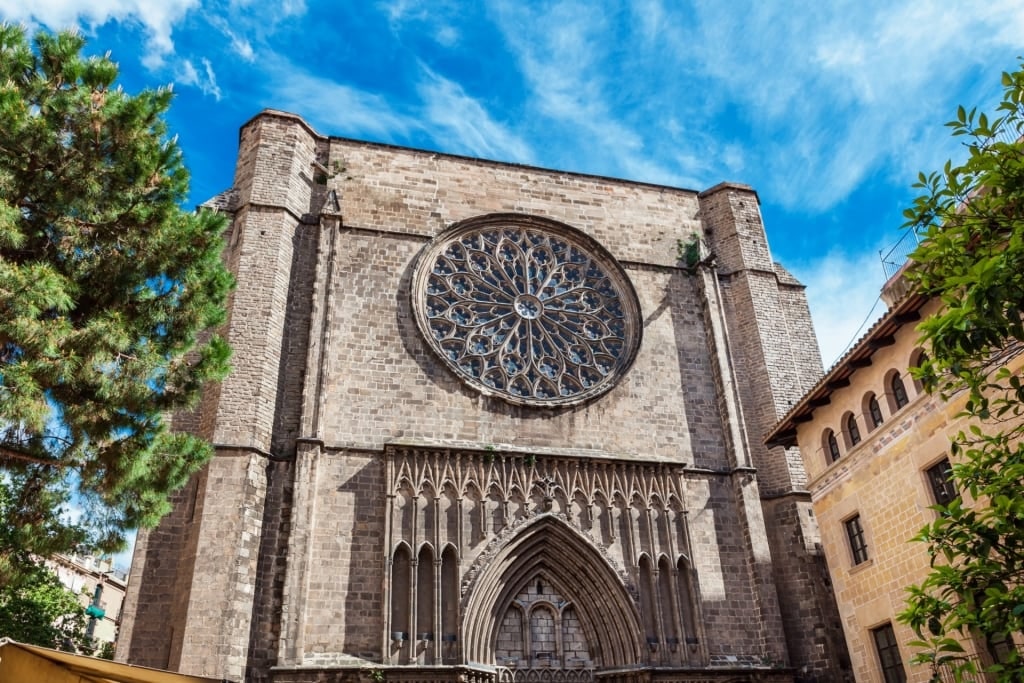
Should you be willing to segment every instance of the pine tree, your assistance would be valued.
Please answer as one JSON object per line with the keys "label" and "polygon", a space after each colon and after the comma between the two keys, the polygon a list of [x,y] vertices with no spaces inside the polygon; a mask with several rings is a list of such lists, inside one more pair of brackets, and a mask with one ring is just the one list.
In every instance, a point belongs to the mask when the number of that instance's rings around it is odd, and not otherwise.
{"label": "pine tree", "polygon": [[0,25],[0,530],[0,586],[16,577],[25,557],[69,550],[83,544],[102,552],[120,548],[127,529],[155,524],[169,509],[168,497],[211,457],[211,446],[191,436],[169,432],[167,414],[194,405],[203,383],[222,378],[228,370],[229,346],[209,330],[222,323],[232,279],[221,260],[225,218],[212,212],[189,213],[180,208],[187,195],[188,177],[176,139],[169,137],[163,117],[173,97],[169,87],[130,95],[114,85],[119,70],[110,57],[83,56],[84,39],[74,32],[38,33],[31,44],[22,28]]}

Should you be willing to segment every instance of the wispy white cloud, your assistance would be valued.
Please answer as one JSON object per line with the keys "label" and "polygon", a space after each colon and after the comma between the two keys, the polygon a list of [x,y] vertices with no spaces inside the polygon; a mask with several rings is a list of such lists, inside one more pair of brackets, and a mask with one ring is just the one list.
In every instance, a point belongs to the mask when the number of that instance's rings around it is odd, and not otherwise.
{"label": "wispy white cloud", "polygon": [[[533,155],[528,145],[506,125],[496,121],[481,103],[467,94],[460,85],[435,73],[423,65],[423,78],[418,87],[423,103],[425,119],[432,125],[431,135],[442,148],[456,152],[463,151],[475,156],[500,159],[522,163],[533,163]],[[443,136],[440,130],[447,131]]]}
{"label": "wispy white cloud", "polygon": [[204,9],[201,18],[208,24],[227,37],[232,51],[247,62],[252,60],[260,46],[273,41],[274,36],[301,25],[307,37],[312,38],[328,34],[339,25],[336,21],[319,25],[312,23],[306,25],[308,8],[304,0],[280,0],[273,2],[257,0],[204,0]]}
{"label": "wispy white cloud", "polygon": [[[158,2],[143,0],[98,0],[88,3],[59,0],[41,0],[31,3],[17,3],[10,0],[0,0],[0,17],[8,21],[21,21],[32,27],[41,26],[54,30],[74,26],[93,31],[111,22],[140,27],[147,38],[140,62],[150,71],[173,75],[176,82],[182,85],[195,87],[218,101],[222,96],[210,58],[202,57],[198,60],[200,68],[196,67],[194,60],[177,54],[172,36],[175,28],[185,20],[187,13],[199,7],[199,0],[162,0]],[[249,59],[253,57],[251,47],[241,39],[226,31],[237,52],[244,57],[247,50]],[[225,24],[212,13],[208,14],[215,23]]]}
{"label": "wispy white cloud", "polygon": [[[565,135],[570,139],[565,146],[574,149],[576,166],[583,165],[599,172],[620,174],[646,181],[689,186],[695,182],[695,169],[703,164],[699,157],[669,144],[659,148],[652,145],[647,135],[657,136],[657,132],[640,130],[629,122],[630,111],[622,106],[621,94],[630,84],[615,80],[616,74],[609,62],[616,57],[610,49],[616,37],[613,19],[585,4],[571,0],[538,7],[508,0],[498,0],[491,8],[507,43],[514,54],[530,95],[528,106],[536,129],[550,129],[549,138]],[[544,32],[523,31],[523,26],[544,26]]]}
{"label": "wispy white cloud", "polygon": [[232,51],[243,60],[247,62],[252,62],[255,58],[255,51],[250,41],[246,38],[238,33],[226,19],[220,16],[210,13],[206,18],[210,25],[222,33],[229,41]]}
{"label": "wispy white cloud", "polygon": [[379,2],[377,5],[386,15],[393,30],[397,29],[402,23],[409,20],[410,16],[418,17],[427,15],[427,10],[418,3],[413,0],[388,0],[383,2]]}
{"label": "wispy white cloud", "polygon": [[279,0],[275,2],[265,2],[261,0],[231,0],[228,4],[230,10],[235,16],[244,15],[265,17],[270,14],[279,17],[301,16],[307,12],[307,6],[304,0]]}
{"label": "wispy white cloud", "polygon": [[789,268],[806,286],[809,305],[817,336],[823,362],[826,368],[830,367],[856,339],[860,337],[872,323],[885,313],[886,305],[878,299],[885,280],[877,251],[851,252],[836,250],[819,259],[801,264],[786,264]]}
{"label": "wispy white cloud", "polygon": [[535,162],[534,153],[510,124],[499,119],[490,112],[483,102],[471,96],[462,86],[419,63],[415,79],[416,96],[399,103],[382,93],[358,88],[307,72],[281,55],[275,55],[265,68],[266,80],[274,106],[300,113],[317,128],[348,136],[365,136],[388,142],[404,141],[413,136],[430,139],[445,151],[523,163]]}
{"label": "wispy white cloud", "polygon": [[177,65],[176,79],[179,83],[199,88],[203,93],[211,96],[218,102],[221,98],[221,91],[217,83],[216,76],[211,63],[208,59],[202,58],[200,62],[203,68],[199,71],[190,60],[181,60]]}
{"label": "wispy white cloud", "polygon": [[447,25],[438,26],[434,34],[435,41],[444,46],[449,48],[454,46],[459,42],[460,36],[460,32],[453,26]]}
{"label": "wispy white cloud", "polygon": [[174,51],[172,35],[175,26],[192,10],[199,6],[199,0],[95,0],[85,3],[75,0],[36,0],[29,2],[14,0],[0,0],[0,17],[7,21],[22,22],[30,26],[42,25],[54,30],[77,26],[89,30],[100,27],[112,21],[141,26],[147,36],[146,51],[143,61],[146,66],[153,69],[161,67],[166,57]]}
{"label": "wispy white cloud", "polygon": [[[908,149],[926,127],[942,128],[933,116],[937,106],[951,112],[956,103],[948,101],[950,89],[939,85],[961,81],[995,49],[1015,50],[1024,24],[1024,2],[1009,0],[981,5],[924,0],[896,3],[866,2],[803,3],[797,4],[749,3],[726,12],[713,0],[698,0],[691,14],[673,8],[672,25],[688,27],[676,32],[673,45],[678,63],[688,62],[708,75],[719,98],[727,100],[749,124],[760,142],[756,167],[766,170],[770,185],[761,187],[788,206],[820,211],[840,203],[868,176],[879,171],[904,175]],[[936,144],[928,159],[917,157],[914,161],[935,165],[955,149],[946,136],[944,144]]]}
{"label": "wispy white cloud", "polygon": [[264,71],[271,101],[275,107],[301,114],[315,127],[335,134],[353,136],[365,136],[384,141],[392,141],[406,137],[421,125],[418,117],[393,107],[387,97],[343,84],[329,78],[313,75],[278,55],[267,59]]}
{"label": "wispy white cloud", "polygon": [[[600,76],[600,57],[594,48],[601,43],[597,38],[608,30],[601,12],[587,12],[586,8],[574,2],[563,2],[540,9],[516,2],[503,2],[496,5],[505,37],[516,54],[524,76],[532,91],[533,103],[540,112],[552,118],[579,126],[607,140],[613,140],[622,150],[635,151],[643,146],[641,137],[618,122],[609,109],[610,100],[604,91],[605,81]],[[535,33],[522,31],[521,26],[547,26],[545,32]]]}
{"label": "wispy white cloud", "polygon": [[458,44],[461,34],[454,22],[465,9],[460,3],[447,0],[424,3],[419,0],[387,0],[376,5],[385,14],[392,32],[398,34],[407,29],[422,31],[443,47],[450,48]]}
{"label": "wispy white cloud", "polygon": [[[493,0],[489,6],[530,90],[532,112],[564,126],[559,131],[598,142],[581,152],[592,157],[597,147],[606,159],[586,162],[613,166],[610,172],[654,174],[642,179],[685,184],[698,189],[725,178],[748,181],[791,210],[820,213],[841,203],[868,178],[878,174],[904,179],[957,151],[935,119],[936,108],[954,109],[947,83],[961,82],[996,49],[1014,50],[1024,29],[1024,2],[1001,0],[979,7],[936,0],[767,3],[740,0],[725,11],[716,0],[698,0],[684,5],[656,0],[641,0],[624,12],[569,0],[538,4]],[[918,143],[931,143],[930,152],[907,153]],[[994,86],[977,95],[991,99]],[[529,26],[545,27],[539,32],[523,30]]]}

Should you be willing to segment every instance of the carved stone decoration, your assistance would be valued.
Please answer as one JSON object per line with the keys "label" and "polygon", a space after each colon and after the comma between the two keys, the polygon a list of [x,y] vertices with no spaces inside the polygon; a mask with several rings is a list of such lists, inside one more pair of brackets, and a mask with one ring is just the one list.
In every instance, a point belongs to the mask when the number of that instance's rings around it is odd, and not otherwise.
{"label": "carved stone decoration", "polygon": [[496,214],[463,221],[439,236],[426,248],[416,266],[412,293],[416,322],[432,350],[467,384],[487,395],[497,396],[516,405],[555,406],[575,405],[609,390],[628,368],[640,343],[641,329],[639,302],[626,274],[606,250],[585,234],[555,221],[513,214]]}
{"label": "carved stone decoration", "polygon": [[[425,642],[418,654],[398,647],[388,663],[399,664],[417,661],[476,662],[534,672],[603,670],[644,662],[692,666],[707,661],[704,648],[668,648],[669,643],[705,643],[700,616],[699,583],[691,559],[686,519],[687,479],[681,465],[609,458],[601,460],[520,452],[389,445],[385,447],[387,496],[391,505],[386,537],[390,607],[381,637],[395,631],[440,632],[456,639],[448,650],[439,650],[435,641]],[[667,646],[653,652],[643,636],[655,636]],[[654,525],[647,521],[651,509],[658,511]],[[656,563],[661,582],[651,578]],[[602,521],[593,524],[592,506]]]}

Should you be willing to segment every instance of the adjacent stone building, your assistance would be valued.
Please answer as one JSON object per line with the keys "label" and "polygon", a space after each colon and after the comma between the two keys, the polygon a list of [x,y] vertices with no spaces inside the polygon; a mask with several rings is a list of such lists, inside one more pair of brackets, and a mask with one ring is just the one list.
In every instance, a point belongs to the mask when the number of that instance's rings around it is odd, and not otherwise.
{"label": "adjacent stone building", "polygon": [[129,662],[238,681],[470,680],[475,681],[842,681],[847,677],[845,652],[798,450],[764,447],[762,437],[822,373],[802,286],[771,258],[754,190],[728,182],[700,192],[326,137],[294,115],[266,110],[242,127],[234,188],[207,204],[232,215],[226,256],[237,279],[225,332],[235,350],[232,374],[176,425],[212,440],[217,456],[178,496],[173,514],[138,540],[118,657]]}
{"label": "adjacent stone building", "polygon": [[[770,445],[788,447],[798,444],[806,466],[813,502],[857,683],[925,683],[935,680],[931,668],[907,663],[915,651],[906,644],[916,638],[912,629],[897,622],[895,616],[905,609],[906,587],[923,582],[931,566],[927,546],[910,540],[938,514],[931,506],[947,503],[961,495],[950,478],[950,440],[970,425],[962,414],[966,392],[946,400],[924,391],[908,370],[920,364],[926,351],[920,345],[917,322],[939,309],[939,301],[908,291],[900,273],[889,282],[883,296],[890,309],[780,421],[766,439]],[[1012,641],[987,642],[964,641],[965,655],[986,666],[1013,647]],[[952,671],[941,669],[938,680],[953,682]],[[983,683],[991,679],[980,674],[971,681]]]}

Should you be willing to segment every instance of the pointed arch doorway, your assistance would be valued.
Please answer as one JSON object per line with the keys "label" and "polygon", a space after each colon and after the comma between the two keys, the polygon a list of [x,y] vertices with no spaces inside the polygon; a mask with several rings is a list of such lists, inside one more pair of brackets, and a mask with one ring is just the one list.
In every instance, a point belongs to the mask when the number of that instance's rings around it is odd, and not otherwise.
{"label": "pointed arch doorway", "polygon": [[590,681],[595,670],[634,667],[641,661],[641,640],[642,628],[636,602],[613,567],[591,543],[557,516],[546,514],[529,521],[487,561],[466,594],[463,631],[466,661],[498,667],[500,681]]}

